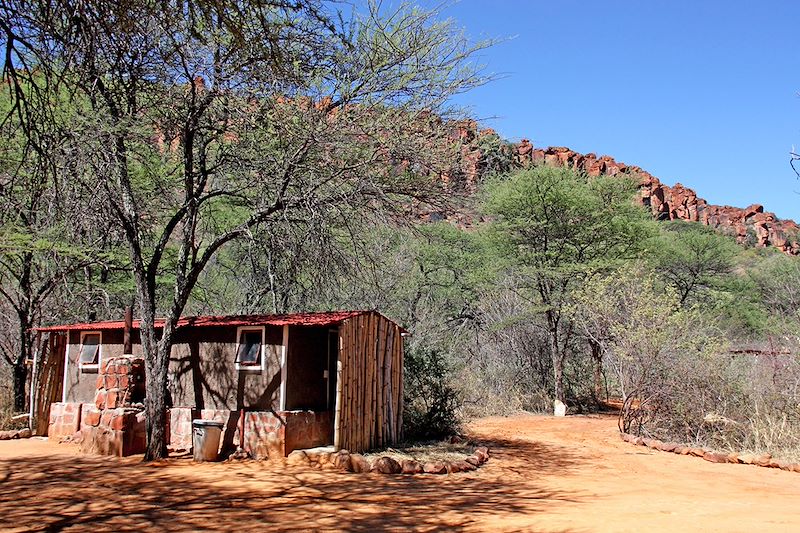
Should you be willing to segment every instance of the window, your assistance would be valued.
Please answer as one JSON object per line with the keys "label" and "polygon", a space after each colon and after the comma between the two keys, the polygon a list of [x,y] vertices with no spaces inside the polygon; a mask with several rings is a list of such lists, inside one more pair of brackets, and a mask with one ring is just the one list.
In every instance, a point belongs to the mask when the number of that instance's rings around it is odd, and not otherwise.
{"label": "window", "polygon": [[81,344],[79,354],[79,364],[81,368],[86,368],[90,369],[99,367],[101,352],[101,332],[81,332]]}
{"label": "window", "polygon": [[255,370],[262,370],[264,362],[264,327],[247,327],[245,328],[238,328],[237,334],[238,342],[236,360],[236,365],[237,369]]}

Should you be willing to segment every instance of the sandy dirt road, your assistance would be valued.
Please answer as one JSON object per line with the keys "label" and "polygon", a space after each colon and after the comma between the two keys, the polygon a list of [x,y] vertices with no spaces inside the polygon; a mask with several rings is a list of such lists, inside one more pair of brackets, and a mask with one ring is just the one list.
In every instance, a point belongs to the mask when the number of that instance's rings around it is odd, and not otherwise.
{"label": "sandy dirt road", "polygon": [[196,465],[187,460],[174,460],[158,465],[143,465],[138,458],[104,458],[79,454],[75,446],[34,440],[0,442],[0,530],[124,531],[129,530],[178,531],[216,530],[221,531],[328,530],[370,531],[395,530],[543,531],[547,532],[620,531],[800,531],[800,474],[742,465],[708,463],[700,459],[659,452],[626,444],[619,439],[614,418],[597,416],[556,418],[523,415],[506,418],[490,418],[475,422],[469,430],[492,446],[492,459],[476,472],[439,476],[392,477],[273,467],[258,462]]}

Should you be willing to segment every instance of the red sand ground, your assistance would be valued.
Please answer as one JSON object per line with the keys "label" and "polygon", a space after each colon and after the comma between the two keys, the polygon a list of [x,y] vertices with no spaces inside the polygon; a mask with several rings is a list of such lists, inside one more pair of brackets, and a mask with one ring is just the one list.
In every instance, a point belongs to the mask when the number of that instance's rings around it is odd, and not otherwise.
{"label": "red sand ground", "polygon": [[620,441],[614,417],[578,416],[563,418],[524,416],[483,419],[472,424],[470,432],[492,444],[492,459],[476,472],[438,476],[388,477],[267,466],[263,463],[195,464],[187,460],[175,460],[157,465],[143,465],[138,458],[120,459],[81,455],[74,446],[34,440],[0,442],[0,530],[86,530],[97,531],[144,530],[194,531],[199,530],[340,530],[373,531],[382,529],[512,531],[800,531],[800,474],[742,465],[708,463],[700,459],[654,451]]}

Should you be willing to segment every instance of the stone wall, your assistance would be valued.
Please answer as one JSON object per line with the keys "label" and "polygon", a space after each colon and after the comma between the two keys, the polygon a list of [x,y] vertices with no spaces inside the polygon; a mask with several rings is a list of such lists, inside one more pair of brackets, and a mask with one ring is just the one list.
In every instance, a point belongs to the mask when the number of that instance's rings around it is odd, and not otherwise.
{"label": "stone wall", "polygon": [[82,404],[82,411],[80,435],[81,448],[83,452],[105,455],[125,456],[144,453],[146,446],[145,416],[142,409],[129,407],[99,410],[94,404]]}
{"label": "stone wall", "polygon": [[144,406],[140,403],[144,397],[144,361],[140,357],[128,356],[108,358],[103,362],[96,381],[95,400],[93,404],[83,404],[81,411],[80,439],[82,450],[89,453],[123,456],[144,453],[146,446],[146,436]]}
{"label": "stone wall", "polygon": [[285,438],[285,454],[287,455],[294,450],[318,447],[332,443],[333,425],[333,417],[331,412],[294,411],[284,413],[286,421]]}

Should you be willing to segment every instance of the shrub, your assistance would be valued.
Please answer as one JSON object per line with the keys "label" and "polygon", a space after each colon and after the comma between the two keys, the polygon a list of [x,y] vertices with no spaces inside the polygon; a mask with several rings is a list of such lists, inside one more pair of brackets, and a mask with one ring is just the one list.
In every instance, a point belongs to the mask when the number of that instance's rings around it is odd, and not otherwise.
{"label": "shrub", "polygon": [[460,405],[460,401],[455,389],[450,385],[451,372],[441,351],[422,348],[409,350],[405,357],[404,386],[404,433],[407,440],[426,440],[439,439],[457,432],[460,425],[457,413]]}

